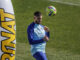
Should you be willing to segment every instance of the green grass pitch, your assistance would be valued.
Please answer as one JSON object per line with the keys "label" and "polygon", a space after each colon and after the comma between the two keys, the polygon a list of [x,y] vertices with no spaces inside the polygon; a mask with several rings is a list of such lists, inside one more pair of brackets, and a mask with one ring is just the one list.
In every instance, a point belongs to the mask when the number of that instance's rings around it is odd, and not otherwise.
{"label": "green grass pitch", "polygon": [[[48,60],[80,60],[80,3],[79,5],[80,1],[78,0],[54,0],[53,2],[48,0],[12,0],[15,12],[16,19],[17,33],[16,37],[17,43],[16,49],[17,47],[16,54],[16,60],[35,60],[31,55],[30,50],[30,46],[27,39],[27,28],[29,24],[33,21],[33,13],[36,11],[41,11],[43,15],[43,20],[42,24],[48,26],[50,29],[51,35],[50,33],[51,37],[50,35],[50,40],[48,43],[47,41],[46,52]],[[52,5],[56,7],[57,8],[57,12],[56,16],[52,16],[52,17],[46,15],[46,14],[45,10],[47,6],[49,6]],[[65,3],[66,2],[68,3]]]}

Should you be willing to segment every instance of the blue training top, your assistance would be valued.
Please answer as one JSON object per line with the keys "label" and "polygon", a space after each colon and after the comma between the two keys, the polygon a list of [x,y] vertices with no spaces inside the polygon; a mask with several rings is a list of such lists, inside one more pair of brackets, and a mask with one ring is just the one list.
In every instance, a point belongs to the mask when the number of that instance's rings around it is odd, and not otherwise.
{"label": "blue training top", "polygon": [[45,34],[48,38],[49,36],[49,32],[47,32],[44,30],[44,26],[40,24],[37,24],[33,22],[28,26],[27,32],[28,34],[28,39],[31,46],[31,49],[32,55],[36,53],[36,52],[43,51],[41,52],[45,53],[45,49],[46,43],[43,39],[45,36]]}

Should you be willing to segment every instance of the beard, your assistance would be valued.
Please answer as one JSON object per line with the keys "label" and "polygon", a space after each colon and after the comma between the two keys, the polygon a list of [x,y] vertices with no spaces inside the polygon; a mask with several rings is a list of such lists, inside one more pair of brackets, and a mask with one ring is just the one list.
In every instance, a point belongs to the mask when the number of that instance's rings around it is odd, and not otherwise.
{"label": "beard", "polygon": [[36,24],[41,24],[41,21],[35,21]]}

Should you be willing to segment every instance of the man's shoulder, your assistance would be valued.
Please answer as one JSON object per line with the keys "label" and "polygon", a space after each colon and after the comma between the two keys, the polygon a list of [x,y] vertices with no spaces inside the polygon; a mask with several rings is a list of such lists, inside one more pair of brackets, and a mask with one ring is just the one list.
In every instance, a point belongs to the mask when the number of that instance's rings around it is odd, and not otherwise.
{"label": "man's shoulder", "polygon": [[34,27],[35,23],[33,22],[30,24],[29,24],[27,29],[30,29]]}
{"label": "man's shoulder", "polygon": [[44,25],[40,24],[41,27],[44,27]]}

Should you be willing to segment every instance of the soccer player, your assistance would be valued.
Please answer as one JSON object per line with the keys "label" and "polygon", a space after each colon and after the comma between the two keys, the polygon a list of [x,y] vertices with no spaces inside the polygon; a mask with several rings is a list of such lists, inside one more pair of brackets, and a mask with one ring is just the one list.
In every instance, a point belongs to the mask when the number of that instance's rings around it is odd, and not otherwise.
{"label": "soccer player", "polygon": [[34,13],[34,21],[29,25],[27,29],[28,39],[31,46],[31,52],[33,57],[37,60],[47,60],[47,58],[45,52],[46,43],[49,39],[49,28],[45,26],[41,25],[42,20],[42,16],[41,12],[37,11]]}

